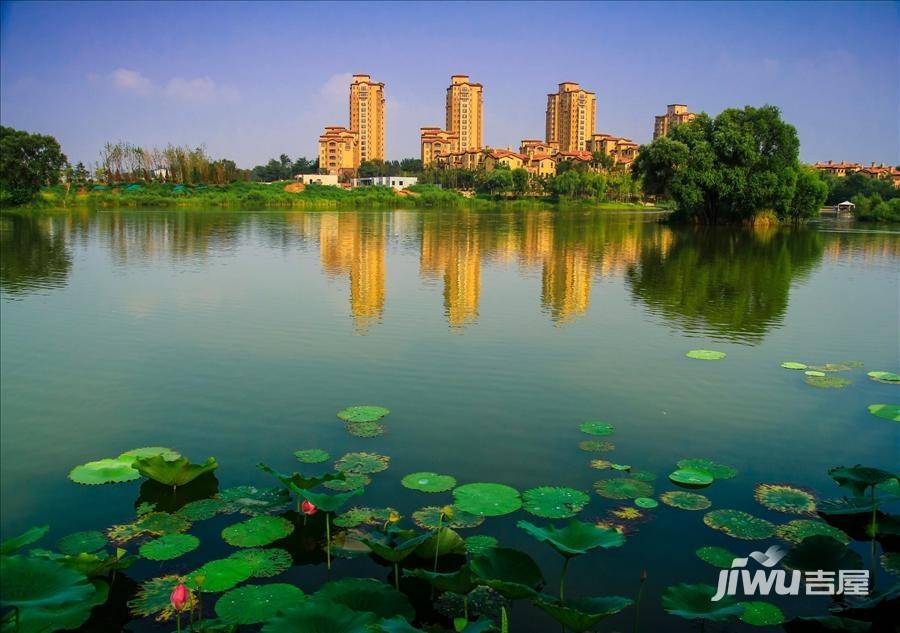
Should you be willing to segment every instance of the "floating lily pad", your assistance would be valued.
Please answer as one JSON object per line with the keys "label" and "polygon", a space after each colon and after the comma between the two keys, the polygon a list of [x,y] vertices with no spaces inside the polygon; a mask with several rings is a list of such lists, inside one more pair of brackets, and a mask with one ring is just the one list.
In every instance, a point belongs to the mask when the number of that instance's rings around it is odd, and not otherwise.
{"label": "floating lily pad", "polygon": [[600,621],[619,612],[623,609],[632,604],[632,600],[617,596],[604,596],[602,597],[576,598],[567,600],[563,603],[541,599],[535,600],[534,605],[546,612],[563,626],[563,630],[570,630],[581,633],[595,628]]}
{"label": "floating lily pad", "polygon": [[240,523],[229,526],[222,530],[222,538],[231,545],[238,547],[254,547],[263,546],[290,535],[294,530],[293,524],[284,518],[272,516],[257,516]]}
{"label": "floating lily pad", "polygon": [[611,442],[598,440],[584,440],[579,443],[579,448],[584,451],[591,452],[608,452],[614,450],[615,446]]}
{"label": "floating lily pad", "polygon": [[811,571],[820,570],[831,571],[864,569],[861,556],[842,543],[828,536],[809,536],[794,546],[782,560],[782,565],[790,570]]}
{"label": "floating lily pad", "polygon": [[[168,575],[148,580],[141,584],[134,598],[128,602],[128,607],[133,614],[141,617],[154,616],[157,621],[166,621],[172,618],[176,613],[170,602],[171,593],[177,585],[183,582],[185,578],[175,575]],[[193,588],[188,586],[188,604],[196,604],[197,599]]]}
{"label": "floating lily pad", "polygon": [[211,519],[217,514],[226,510],[226,503],[219,499],[212,498],[208,499],[202,499],[190,502],[181,507],[176,513],[191,521],[195,521]]}
{"label": "floating lily pad", "polygon": [[416,472],[403,477],[401,484],[405,487],[414,490],[431,493],[445,492],[452,489],[456,484],[456,480],[452,476],[439,474],[431,472]]}
{"label": "floating lily pad", "polygon": [[716,621],[721,621],[740,617],[744,609],[734,600],[726,595],[718,601],[711,601],[717,590],[713,586],[702,584],[690,584],[682,583],[667,588],[663,593],[661,601],[664,609],[671,614],[688,619],[696,619]]}
{"label": "floating lily pad", "polygon": [[81,553],[92,553],[105,547],[107,543],[106,537],[102,532],[96,531],[84,531],[74,533],[60,539],[57,543],[57,549],[62,553],[68,555],[77,555]]}
{"label": "floating lily pad", "polygon": [[798,543],[810,536],[821,535],[828,536],[844,544],[848,544],[850,539],[843,531],[824,522],[816,520],[806,519],[798,519],[782,525],[777,526],[775,532],[776,536],[792,543]]}
{"label": "floating lily pad", "polygon": [[223,622],[236,625],[249,625],[264,622],[273,617],[278,612],[301,604],[305,601],[305,596],[302,590],[295,586],[283,583],[275,583],[263,585],[249,585],[230,590],[219,599],[215,606],[216,613]]}
{"label": "floating lily pad", "polygon": [[738,510],[722,509],[709,512],[704,517],[704,523],[708,526],[735,538],[749,540],[757,540],[771,537],[774,533],[775,526],[768,521]]}
{"label": "floating lily pad", "polygon": [[703,471],[708,473],[715,479],[729,479],[734,478],[737,474],[737,470],[733,467],[706,459],[695,458],[679,460],[677,463],[678,469],[687,469]]}
{"label": "floating lily pad", "polygon": [[889,383],[900,383],[900,374],[887,371],[870,371],[866,375],[877,382]]}
{"label": "floating lily pad", "polygon": [[341,514],[334,518],[333,524],[339,527],[351,528],[361,525],[373,525],[382,524],[387,523],[393,512],[397,516],[399,516],[393,508],[376,509],[361,507],[363,508],[353,508]]}
{"label": "floating lily pad", "polygon": [[144,501],[146,502],[142,502],[136,507],[135,512],[138,517],[151,512],[155,510],[157,506],[155,502],[148,502]]}
{"label": "floating lily pad", "polygon": [[335,469],[343,473],[370,474],[380,472],[387,469],[390,461],[389,457],[373,453],[359,452],[348,453],[335,462]]}
{"label": "floating lily pad", "polygon": [[727,354],[723,352],[710,350],[692,350],[686,353],[686,356],[693,359],[706,360],[714,361],[715,360],[720,360],[726,358]]}
{"label": "floating lily pad", "polygon": [[128,524],[114,525],[107,530],[107,538],[111,541],[118,544],[124,543],[131,540],[136,537],[145,534],[145,531],[133,523]]}
{"label": "floating lily pad", "polygon": [[658,502],[654,499],[649,497],[639,497],[634,500],[635,505],[641,508],[648,509],[656,508],[658,506]]}
{"label": "floating lily pad", "polygon": [[561,487],[538,487],[526,491],[522,494],[524,510],[537,516],[550,519],[558,519],[572,517],[584,508],[590,501],[590,497],[583,492],[571,488]]}
{"label": "floating lily pad", "polygon": [[161,455],[165,455],[167,459],[176,459],[182,456],[171,448],[156,446],[138,448],[122,453],[117,459],[133,465],[135,461],[140,458],[147,458]]}
{"label": "floating lily pad", "polygon": [[439,517],[442,515],[444,508],[433,506],[431,507],[425,507],[413,512],[412,517],[415,523],[422,529],[435,530],[441,527],[447,527],[455,529],[462,529],[476,527],[484,522],[484,515],[471,513],[460,509],[459,507],[451,506],[451,512],[449,516],[445,513],[439,524]]}
{"label": "floating lily pad", "polygon": [[415,613],[406,595],[388,585],[372,579],[356,578],[347,578],[325,583],[316,593],[316,598],[343,605],[358,612],[367,612],[385,618],[400,614],[409,620],[414,619]]}
{"label": "floating lily pad", "polygon": [[522,505],[519,493],[516,489],[506,485],[494,483],[471,483],[456,488],[453,492],[455,504],[461,510],[474,514],[488,516],[500,516],[511,513],[519,509]]}
{"label": "floating lily pad", "polygon": [[880,561],[883,568],[892,575],[900,577],[900,552],[885,552],[880,557]]}
{"label": "floating lily pad", "polygon": [[637,479],[642,481],[651,482],[655,481],[657,476],[653,473],[645,470],[635,469],[631,469],[629,472],[629,477],[633,479]]}
{"label": "floating lily pad", "polygon": [[654,491],[653,486],[648,482],[630,478],[611,478],[598,481],[594,483],[594,490],[600,496],[611,499],[633,499],[652,496]]}
{"label": "floating lily pad", "polygon": [[249,562],[233,558],[226,558],[211,561],[206,563],[188,576],[186,582],[191,588],[195,588],[202,592],[220,592],[228,590],[251,577],[251,566]]}
{"label": "floating lily pad", "polygon": [[147,542],[139,547],[139,552],[142,557],[151,560],[157,561],[170,560],[181,556],[199,547],[200,541],[197,537],[187,534],[168,534]]}
{"label": "floating lily pad", "polygon": [[390,411],[384,407],[374,406],[354,406],[342,410],[336,415],[341,419],[347,422],[356,423],[374,422],[388,415]]}
{"label": "floating lily pad", "polygon": [[499,545],[499,541],[494,537],[487,535],[475,535],[465,539],[465,547],[468,553],[473,556],[478,556],[484,553],[488,550],[496,547]]}
{"label": "floating lily pad", "polygon": [[847,371],[864,366],[864,363],[860,361],[844,361],[839,363],[828,363],[821,365],[810,366],[810,369],[818,370],[828,372],[834,372]]}
{"label": "floating lily pad", "polygon": [[579,427],[581,431],[587,434],[597,436],[604,436],[611,435],[614,431],[613,425],[604,422],[596,421],[582,423]]}
{"label": "floating lily pad", "polygon": [[804,363],[792,361],[782,362],[781,365],[782,368],[793,370],[804,370],[808,369],[808,365],[804,364]]}
{"label": "floating lily pad", "polygon": [[868,411],[872,414],[878,417],[892,421],[900,422],[900,405],[890,404],[873,404],[868,406]]}
{"label": "floating lily pad", "polygon": [[635,521],[644,518],[644,514],[637,508],[629,506],[623,506],[609,511],[610,515],[618,519],[629,521]]}
{"label": "floating lily pad", "polygon": [[360,489],[372,482],[371,477],[365,474],[349,473],[342,479],[336,479],[325,482],[324,487],[337,491],[344,492]]}
{"label": "floating lily pad", "polygon": [[665,504],[677,508],[687,510],[703,510],[709,508],[711,504],[710,500],[702,494],[683,491],[668,491],[660,495],[660,500]]}
{"label": "floating lily pad", "polygon": [[843,388],[852,384],[851,380],[835,376],[807,376],[804,381],[811,386],[823,389],[832,389]]}
{"label": "floating lily pad", "polygon": [[814,495],[808,490],[784,484],[758,484],[755,488],[755,499],[762,505],[772,510],[781,512],[799,514],[814,514],[816,509],[816,503]]}
{"label": "floating lily pad", "polygon": [[613,463],[610,465],[611,469],[616,470],[621,472],[625,472],[630,471],[631,467],[632,466],[625,464]]}
{"label": "floating lily pad", "polygon": [[262,627],[262,633],[297,633],[301,631],[305,633],[371,633],[371,628],[379,619],[376,615],[366,612],[356,612],[342,605],[333,603],[325,600],[311,599],[299,605],[279,612]]}
{"label": "floating lily pad", "polygon": [[736,555],[724,548],[711,546],[705,546],[696,550],[695,553],[700,559],[715,567],[726,569],[730,568],[733,560],[738,557]]}
{"label": "floating lily pad", "polygon": [[304,449],[295,451],[294,455],[299,462],[309,464],[321,463],[330,460],[330,454],[322,449]]}
{"label": "floating lily pad", "polygon": [[590,462],[590,467],[599,470],[606,470],[612,468],[613,463],[607,460],[599,459],[595,459]]}
{"label": "floating lily pad", "polygon": [[784,615],[780,608],[773,604],[762,601],[739,602],[739,604],[744,610],[740,617],[741,621],[754,626],[775,626],[784,623]]}
{"label": "floating lily pad", "polygon": [[220,491],[219,497],[225,504],[224,512],[231,513],[238,512],[242,514],[253,516],[265,514],[272,514],[286,511],[291,505],[291,495],[287,489],[271,487],[267,488],[260,488],[253,486],[237,486]]}
{"label": "floating lily pad", "polygon": [[109,458],[90,462],[77,466],[71,470],[68,476],[70,480],[83,485],[94,485],[112,483],[120,483],[140,479],[140,473],[132,467],[130,462]]}
{"label": "floating lily pad", "polygon": [[679,485],[697,488],[709,486],[714,481],[714,477],[709,472],[687,468],[681,468],[669,474],[670,481]]}
{"label": "floating lily pad", "polygon": [[822,377],[826,376],[826,373],[821,371],[815,370],[808,370],[803,373],[807,376],[814,377]]}
{"label": "floating lily pad", "polygon": [[582,555],[593,549],[600,547],[605,549],[621,546],[625,541],[624,536],[615,530],[572,519],[562,528],[557,528],[552,525],[539,527],[527,521],[516,522],[518,527],[540,542],[547,542],[559,553],[566,558]]}
{"label": "floating lily pad", "polygon": [[84,575],[56,561],[15,555],[0,557],[0,576],[2,580],[0,587],[0,604],[3,608],[14,607],[21,609],[36,607],[57,607],[67,603],[89,599],[94,594],[95,588]]}
{"label": "floating lily pad", "polygon": [[214,457],[210,457],[202,464],[194,464],[187,458],[174,453],[165,453],[149,457],[136,457],[132,466],[143,476],[168,486],[178,486],[185,485],[202,475],[213,471],[219,467]]}
{"label": "floating lily pad", "polygon": [[251,577],[272,577],[280,574],[289,569],[293,561],[291,554],[286,550],[279,548],[247,548],[235,552],[228,557],[246,562],[250,567]]}
{"label": "floating lily pad", "polygon": [[180,515],[163,512],[151,512],[138,518],[134,525],[140,530],[146,532],[156,535],[164,535],[185,532],[190,528],[191,524],[187,519]]}
{"label": "floating lily pad", "polygon": [[347,423],[346,428],[351,435],[358,437],[376,437],[385,433],[385,426],[376,422],[360,422],[358,423]]}

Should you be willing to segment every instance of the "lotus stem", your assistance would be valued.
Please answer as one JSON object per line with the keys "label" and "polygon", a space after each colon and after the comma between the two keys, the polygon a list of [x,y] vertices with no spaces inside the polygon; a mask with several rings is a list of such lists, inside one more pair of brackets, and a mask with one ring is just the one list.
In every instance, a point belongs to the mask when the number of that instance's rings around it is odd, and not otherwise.
{"label": "lotus stem", "polygon": [[564,600],[564,585],[570,558],[566,556],[563,566],[560,578],[559,587],[559,595],[561,604]]}
{"label": "lotus stem", "polygon": [[639,590],[636,598],[635,605],[635,615],[633,625],[633,633],[637,633],[638,629],[640,607],[644,585],[646,578],[646,572],[642,572],[640,579]]}
{"label": "lotus stem", "polygon": [[395,587],[398,591],[399,589],[399,564],[396,560],[394,563],[394,574],[395,576],[394,581]]}
{"label": "lotus stem", "polygon": [[875,487],[873,484],[871,487],[872,509],[870,542],[871,560],[871,570],[870,574],[871,580],[871,588],[874,592],[877,572],[876,559],[876,533],[877,525],[876,521],[877,503],[876,498]]}
{"label": "lotus stem", "polygon": [[508,615],[505,606],[501,606],[501,633],[509,633],[509,628]]}
{"label": "lotus stem", "polygon": [[331,568],[330,543],[330,515],[326,512],[326,542],[327,564],[327,568],[330,572]]}
{"label": "lotus stem", "polygon": [[435,537],[435,556],[434,561],[433,572],[436,573],[437,571],[439,552],[439,547],[440,543],[439,539],[442,529],[442,521],[443,513],[440,513],[438,520],[438,526]]}
{"label": "lotus stem", "polygon": [[177,624],[176,629],[177,633],[181,633],[181,614],[180,610],[177,614],[176,623]]}

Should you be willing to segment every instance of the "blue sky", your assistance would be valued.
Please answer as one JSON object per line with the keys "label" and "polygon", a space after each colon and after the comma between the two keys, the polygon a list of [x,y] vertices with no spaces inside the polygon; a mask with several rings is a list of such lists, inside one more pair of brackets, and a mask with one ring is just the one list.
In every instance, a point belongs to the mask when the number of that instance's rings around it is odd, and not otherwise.
{"label": "blue sky", "polygon": [[444,124],[443,100],[450,75],[464,72],[485,85],[484,139],[489,146],[516,147],[520,139],[543,137],[546,96],[561,81],[577,81],[597,94],[597,130],[649,142],[654,116],[676,101],[713,114],[732,106],[776,104],[801,134],[801,159],[900,162],[898,101],[900,22],[899,3],[411,3],[77,3],[3,2],[0,11],[0,120],[6,125],[55,135],[72,161],[94,162],[104,141],[122,139],[145,145],[205,144],[212,155],[250,166],[278,154],[315,156],[317,137],[324,125],[348,124],[347,85],[351,73],[366,72],[387,85],[387,157],[419,156],[418,127]]}

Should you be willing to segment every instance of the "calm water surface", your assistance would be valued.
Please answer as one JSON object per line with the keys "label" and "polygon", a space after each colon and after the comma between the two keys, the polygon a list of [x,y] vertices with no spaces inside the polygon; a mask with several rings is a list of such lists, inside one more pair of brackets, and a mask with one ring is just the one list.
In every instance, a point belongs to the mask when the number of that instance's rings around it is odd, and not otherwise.
{"label": "calm water surface", "polygon": [[[781,524],[792,517],[763,509],[752,498],[756,482],[790,482],[836,496],[826,470],[839,463],[897,467],[900,448],[898,425],[867,414],[867,403],[897,401],[896,388],[867,380],[865,370],[898,368],[898,272],[900,233],[890,229],[828,225],[758,231],[670,229],[652,213],[403,211],[345,212],[211,212],[106,211],[34,216],[5,214],[0,222],[2,531],[5,538],[36,523],[51,523],[54,536],[130,521],[140,493],[139,483],[84,488],[65,479],[72,466],[139,446],[170,445],[198,461],[217,456],[219,486],[273,483],[253,467],[260,460],[286,471],[297,467],[292,450],[320,446],[336,456],[354,449],[391,455],[391,467],[366,490],[366,505],[392,505],[405,512],[451,499],[409,492],[398,485],[403,474],[424,469],[455,475],[461,483],[498,480],[523,490],[543,484],[585,488],[611,473],[588,468],[589,458],[599,456],[657,473],[656,493],[672,489],[665,477],[683,457],[706,457],[735,466],[740,476],[705,489],[715,507],[743,509]],[[662,588],[679,581],[715,584],[717,572],[692,554],[701,545],[721,545],[743,555],[774,543],[737,541],[704,526],[699,513],[659,506],[617,550],[595,552],[572,563],[568,582],[570,595],[634,594],[641,569],[650,573],[642,614],[646,630],[690,630],[688,622],[665,615],[658,603]],[[514,526],[517,519],[542,521],[521,513],[487,521],[480,530],[534,555],[553,589],[561,563],[549,547],[532,541]],[[804,384],[802,373],[778,368],[786,359],[815,363],[862,360],[866,368],[843,374],[854,382],[846,389],[822,390]],[[386,435],[372,439],[349,437],[334,412],[358,402],[389,406]],[[579,423],[597,418],[615,424],[614,452],[594,456],[579,450]],[[205,547],[164,567],[187,571],[216,554],[219,530],[234,516],[196,524]],[[326,578],[321,556],[309,554],[286,578],[311,591]],[[521,603],[513,611],[513,631],[559,630],[546,616]],[[368,559],[338,562],[334,573],[388,578],[388,569]],[[620,503],[594,496],[580,518],[603,519]],[[821,614],[826,602],[781,601],[788,615]],[[706,363],[684,358],[693,347],[727,351],[724,362]],[[127,572],[137,582],[161,572],[158,564],[142,561]],[[169,630],[148,620],[130,624],[133,630]],[[631,610],[611,622],[630,631]],[[122,615],[109,608],[107,628]]]}

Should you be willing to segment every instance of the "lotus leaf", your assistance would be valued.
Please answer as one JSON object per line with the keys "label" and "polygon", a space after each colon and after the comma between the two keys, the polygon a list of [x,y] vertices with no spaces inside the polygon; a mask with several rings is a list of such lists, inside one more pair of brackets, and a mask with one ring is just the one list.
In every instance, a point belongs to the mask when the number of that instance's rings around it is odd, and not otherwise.
{"label": "lotus leaf", "polygon": [[900,552],[886,552],[881,555],[880,560],[882,567],[890,574],[900,577]]}
{"label": "lotus leaf", "polygon": [[16,551],[25,546],[36,542],[42,538],[50,530],[49,525],[31,527],[20,535],[6,540],[0,543],[0,554],[6,555]]}
{"label": "lotus leaf", "polygon": [[824,389],[833,389],[846,387],[853,383],[851,380],[835,376],[807,376],[804,381],[811,386]]}
{"label": "lotus leaf", "polygon": [[282,473],[271,468],[264,463],[260,463],[256,466],[261,470],[277,478],[285,486],[294,492],[301,495],[307,490],[333,480],[342,479],[346,476],[344,473],[327,473],[320,476],[308,477],[295,472],[290,474]]}
{"label": "lotus leaf", "polygon": [[134,461],[134,468],[143,476],[162,484],[175,487],[187,484],[204,474],[214,471],[218,466],[215,458],[210,457],[202,464],[191,464],[188,458],[180,456],[175,458],[173,454],[164,454],[148,457],[137,457]]}
{"label": "lotus leaf", "polygon": [[200,541],[197,537],[186,534],[168,534],[144,543],[139,549],[140,555],[146,559],[158,561],[169,560],[179,557],[199,547]]}
{"label": "lotus leaf", "polygon": [[706,459],[695,458],[679,460],[677,463],[678,469],[687,469],[703,471],[709,474],[715,479],[729,479],[734,478],[737,474],[737,470],[732,467]]}
{"label": "lotus leaf", "polygon": [[615,530],[601,527],[572,519],[562,528],[557,528],[551,525],[541,528],[527,521],[516,522],[518,527],[540,542],[548,542],[558,553],[567,558],[581,555],[600,546],[604,549],[621,546],[625,541],[624,536]]}
{"label": "lotus leaf", "polygon": [[357,423],[347,423],[346,428],[349,434],[359,437],[376,437],[382,435],[385,431],[385,426],[377,422],[361,422]]}
{"label": "lotus leaf", "polygon": [[628,506],[623,506],[609,511],[609,514],[618,519],[629,521],[635,521],[643,518],[644,514],[637,508]]}
{"label": "lotus leaf", "polygon": [[723,352],[710,350],[692,350],[686,353],[686,356],[693,359],[706,360],[720,360],[726,358],[727,354]]}
{"label": "lotus leaf", "polygon": [[377,624],[373,630],[378,631],[381,633],[424,633],[421,629],[411,626],[407,620],[401,616],[396,616],[389,619],[383,619],[379,622]]}
{"label": "lotus leaf", "polygon": [[581,598],[571,599],[562,604],[557,601],[549,601],[542,599],[535,600],[534,605],[546,612],[565,628],[580,633],[593,629],[600,621],[619,612],[632,604],[632,600],[617,596]]}
{"label": "lotus leaf", "polygon": [[900,383],[900,374],[887,371],[872,371],[867,373],[867,376],[876,381],[886,383]]}
{"label": "lotus leaf", "polygon": [[299,462],[309,464],[321,463],[329,460],[330,456],[329,453],[321,449],[305,449],[295,451],[294,455]]}
{"label": "lotus leaf", "polygon": [[4,621],[4,625],[11,624],[10,628],[3,626],[3,631],[9,630],[18,633],[49,633],[53,631],[78,629],[87,621],[93,608],[106,602],[109,594],[109,585],[105,582],[97,580],[92,583],[93,595],[85,601],[69,602],[59,605],[18,608],[14,626],[9,620]]}
{"label": "lotus leaf", "polygon": [[238,512],[242,514],[253,516],[262,514],[279,513],[289,508],[291,504],[291,497],[289,491],[283,488],[258,488],[254,486],[239,486],[222,490],[219,494],[219,499],[225,503],[224,513],[233,513]]}
{"label": "lotus leaf", "polygon": [[387,469],[390,461],[389,457],[373,453],[359,452],[354,453],[347,453],[335,462],[335,469],[341,472],[357,474],[370,474],[380,472]]}
{"label": "lotus leaf", "polygon": [[[821,501],[818,505],[818,514],[826,516],[845,516],[863,514],[871,514],[873,507],[873,503],[871,497],[868,496],[864,497],[846,497],[838,499],[829,499]],[[899,500],[895,497],[886,499],[882,496],[878,501],[883,503]]]}
{"label": "lotus leaf", "polygon": [[[175,575],[169,575],[161,577],[153,578],[142,583],[134,598],[128,602],[128,606],[133,614],[143,617],[154,615],[157,621],[165,621],[171,619],[176,613],[170,602],[170,597],[172,592],[178,584],[184,582],[185,578]],[[189,597],[188,604],[196,604],[197,599],[193,588],[188,586]]]}
{"label": "lotus leaf", "polygon": [[484,515],[478,514],[473,514],[462,510],[455,506],[451,506],[452,513],[449,516],[443,513],[443,508],[434,506],[424,507],[412,513],[412,517],[415,523],[422,529],[435,530],[441,527],[447,527],[455,529],[461,529],[477,527],[484,521]]}
{"label": "lotus leaf", "polygon": [[69,472],[68,478],[77,483],[87,485],[93,485],[125,482],[140,479],[140,473],[132,467],[129,462],[110,458],[106,458],[77,466]]}
{"label": "lotus leaf", "polygon": [[804,370],[808,369],[808,365],[804,364],[804,363],[792,361],[782,362],[781,365],[782,368],[793,370]]}
{"label": "lotus leaf", "polygon": [[571,488],[561,487],[549,487],[545,486],[526,490],[522,495],[524,510],[536,516],[551,519],[569,518],[581,511],[590,502],[590,497],[583,492]]}
{"label": "lotus leaf", "polygon": [[615,446],[611,442],[598,440],[584,440],[579,443],[579,448],[584,451],[591,452],[608,452],[614,450]]}
{"label": "lotus leaf", "polygon": [[798,514],[814,514],[816,509],[816,503],[814,495],[808,490],[784,484],[758,484],[755,488],[755,498],[761,505],[774,511]]}
{"label": "lotus leaf", "polygon": [[385,541],[386,537],[379,533],[371,534],[358,529],[340,530],[331,534],[330,548],[332,556],[337,556],[345,558],[352,558],[370,555],[371,549],[360,539],[367,538],[376,539],[380,541]]}
{"label": "lotus leaf", "polygon": [[836,467],[829,470],[828,473],[837,483],[841,487],[847,487],[857,496],[862,496],[865,492],[867,488],[898,478],[897,474],[874,468],[857,465],[853,467]]}
{"label": "lotus leaf", "polygon": [[235,552],[228,557],[243,561],[249,564],[251,577],[274,577],[289,569],[293,561],[291,554],[286,550],[279,548],[247,548]]}
{"label": "lotus leaf", "polygon": [[338,412],[337,416],[344,421],[353,423],[374,422],[388,415],[390,411],[384,407],[374,406],[353,406]]}
{"label": "lotus leaf", "polygon": [[85,531],[74,533],[60,539],[57,543],[57,549],[64,554],[71,555],[76,555],[83,552],[91,553],[104,548],[107,543],[106,537],[102,532],[96,531]]}
{"label": "lotus leaf", "polygon": [[892,421],[900,422],[900,405],[892,404],[873,404],[868,406],[868,411],[875,416]]}
{"label": "lotus leaf", "polygon": [[111,541],[117,543],[124,543],[138,536],[145,534],[145,531],[132,522],[131,524],[113,525],[107,531],[107,538]]}
{"label": "lotus leaf", "polygon": [[594,421],[590,422],[584,422],[578,427],[581,431],[587,434],[597,436],[604,436],[611,435],[614,431],[614,427],[610,424],[598,421]]}
{"label": "lotus leaf", "polygon": [[810,536],[819,535],[828,536],[837,540],[844,544],[848,544],[850,539],[844,532],[839,529],[821,521],[806,519],[798,519],[782,525],[777,526],[775,532],[776,536],[792,543],[798,543]]}
{"label": "lotus leaf", "polygon": [[639,497],[634,500],[635,505],[641,508],[646,509],[650,509],[658,507],[658,503],[655,499],[648,497]]}
{"label": "lotus leaf", "polygon": [[754,626],[775,626],[784,623],[784,615],[780,608],[770,603],[762,601],[739,602],[739,604],[744,610],[740,617],[741,621]]}
{"label": "lotus leaf", "polygon": [[7,608],[56,607],[67,603],[86,600],[94,594],[95,588],[84,575],[56,561],[14,555],[0,557],[0,576],[4,580],[0,586],[0,607]]}
{"label": "lotus leaf", "polygon": [[595,482],[594,487],[596,493],[603,497],[611,499],[632,499],[652,496],[654,491],[653,486],[647,482],[630,478],[617,478],[615,479],[606,479]]}
{"label": "lotus leaf", "polygon": [[153,446],[151,447],[144,447],[130,450],[121,454],[117,459],[133,465],[138,458],[147,458],[162,455],[169,459],[176,459],[182,456],[175,451],[166,447]]}
{"label": "lotus leaf", "polygon": [[368,508],[353,508],[334,518],[333,523],[339,527],[349,528],[358,526],[363,524],[370,525],[384,524],[388,522],[392,514],[400,516],[393,508],[376,509]]}
{"label": "lotus leaf", "polygon": [[611,469],[619,471],[630,471],[631,467],[630,465],[614,463],[613,462],[610,466]]}
{"label": "lotus leaf", "polygon": [[667,505],[677,508],[687,510],[703,510],[708,508],[712,505],[708,498],[701,494],[683,491],[668,491],[660,495],[660,500]]}
{"label": "lotus leaf", "polygon": [[509,486],[495,483],[471,483],[455,488],[453,494],[456,506],[465,512],[486,516],[500,516],[514,512],[522,507],[519,491]]}
{"label": "lotus leaf", "polygon": [[228,544],[238,547],[257,547],[266,545],[290,535],[294,530],[293,524],[284,518],[273,516],[257,516],[227,527],[222,530],[222,537]]}
{"label": "lotus leaf", "polygon": [[714,477],[709,473],[705,471],[686,468],[681,468],[669,474],[669,479],[674,483],[687,487],[692,487],[696,488],[709,486],[714,481]]}
{"label": "lotus leaf", "polygon": [[423,533],[400,541],[394,544],[384,543],[374,539],[364,537],[360,539],[371,551],[385,560],[392,563],[397,563],[405,559],[432,536],[430,533]]}
{"label": "lotus leaf", "polygon": [[264,625],[262,629],[262,633],[296,633],[300,631],[304,633],[370,633],[372,625],[379,619],[371,613],[366,612],[362,613],[354,611],[342,605],[329,602],[325,600],[311,599],[295,607],[281,611]]}
{"label": "lotus leaf", "polygon": [[456,480],[452,476],[439,474],[431,472],[416,472],[403,477],[401,484],[405,487],[414,490],[431,493],[444,492],[452,489],[456,484]]}
{"label": "lotus leaf", "polygon": [[667,588],[662,594],[662,606],[668,613],[688,619],[697,619],[717,621],[722,621],[740,617],[744,609],[734,599],[724,595],[719,601],[713,602],[712,597],[716,594],[716,589],[710,585],[681,583]]}
{"label": "lotus leaf", "polygon": [[496,547],[499,545],[499,541],[494,537],[487,535],[475,535],[465,539],[465,546],[468,553],[473,556],[477,556],[483,554],[488,550]]}
{"label": "lotus leaf", "polygon": [[804,372],[804,375],[812,377],[822,377],[826,376],[826,373],[821,371],[815,370],[808,370]]}
{"label": "lotus leaf", "polygon": [[191,588],[195,588],[202,592],[220,592],[228,590],[251,577],[252,569],[250,562],[233,558],[226,558],[211,561],[206,563],[189,575],[186,582]]}
{"label": "lotus leaf", "polygon": [[61,554],[45,549],[33,549],[28,552],[30,557],[56,561],[71,569],[91,578],[105,575],[114,570],[125,570],[137,559],[133,556],[125,556],[123,551],[119,558],[103,551],[96,553],[88,553],[84,552],[74,555]]}
{"label": "lotus leaf", "polygon": [[701,560],[715,567],[726,569],[730,568],[733,560],[738,557],[736,555],[724,548],[711,546],[705,546],[696,550],[695,553]]}
{"label": "lotus leaf", "polygon": [[342,479],[336,479],[323,483],[324,487],[335,491],[344,492],[361,488],[371,483],[371,478],[366,474],[348,474]]}
{"label": "lotus leaf", "polygon": [[745,512],[737,510],[722,509],[709,512],[704,517],[704,523],[708,526],[735,538],[749,540],[767,539],[773,535],[775,526],[768,521],[751,515]]}
{"label": "lotus leaf", "polygon": [[415,550],[417,556],[427,559],[432,560],[438,555],[458,554],[463,555],[466,553],[465,542],[457,532],[450,528],[443,528],[439,531],[428,534],[428,538],[421,544]]}
{"label": "lotus leaf", "polygon": [[308,490],[303,490],[303,497],[311,502],[320,510],[326,512],[334,512],[338,510],[350,499],[356,496],[363,494],[364,488],[357,488],[349,491],[335,494],[315,493]]}
{"label": "lotus leaf", "polygon": [[302,590],[295,586],[283,583],[274,583],[263,585],[248,585],[228,591],[217,602],[215,606],[216,613],[224,622],[239,625],[249,625],[264,622],[273,617],[277,612],[302,604],[306,598]]}
{"label": "lotus leaf", "polygon": [[179,515],[162,512],[152,512],[139,517],[135,524],[136,528],[144,532],[148,532],[155,535],[161,535],[185,532],[190,528],[191,524],[187,519]]}
{"label": "lotus leaf", "polygon": [[315,594],[317,600],[324,600],[336,604],[341,604],[357,612],[367,612],[383,618],[387,618],[397,615],[401,615],[411,621],[416,615],[406,595],[387,585],[373,579],[355,578],[347,578],[325,583]]}
{"label": "lotus leaf", "polygon": [[654,473],[644,470],[637,470],[633,469],[629,471],[629,477],[633,479],[637,479],[642,481],[651,482],[655,481],[656,477]]}
{"label": "lotus leaf", "polygon": [[842,543],[828,536],[810,536],[794,546],[782,560],[782,565],[791,570],[809,571],[820,570],[837,572],[842,569],[863,569],[862,557]]}
{"label": "lotus leaf", "polygon": [[860,361],[845,361],[838,363],[827,363],[823,365],[810,366],[811,369],[829,372],[833,372],[848,371],[852,369],[859,368],[865,364]]}
{"label": "lotus leaf", "polygon": [[434,589],[444,592],[450,592],[463,595],[470,593],[474,587],[474,582],[469,566],[464,566],[453,572],[449,573],[440,573],[418,568],[404,571],[404,576],[418,578],[427,581]]}
{"label": "lotus leaf", "polygon": [[486,585],[509,599],[533,598],[544,582],[543,576],[540,569],[533,559],[523,552],[508,548],[497,547],[489,550],[471,561],[470,566],[478,584]]}
{"label": "lotus leaf", "polygon": [[599,459],[595,459],[590,461],[590,467],[599,470],[606,470],[612,468],[613,463],[607,460]]}
{"label": "lotus leaf", "polygon": [[141,502],[136,508],[135,512],[138,517],[153,511],[157,508],[156,503],[150,502]]}
{"label": "lotus leaf", "polygon": [[220,499],[211,498],[209,499],[202,499],[190,502],[181,507],[176,513],[177,514],[191,521],[207,520],[215,516],[217,513],[225,511],[227,507],[226,503]]}

